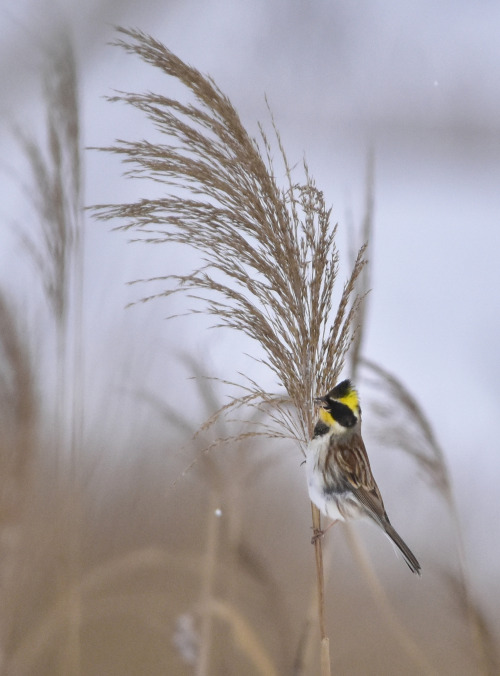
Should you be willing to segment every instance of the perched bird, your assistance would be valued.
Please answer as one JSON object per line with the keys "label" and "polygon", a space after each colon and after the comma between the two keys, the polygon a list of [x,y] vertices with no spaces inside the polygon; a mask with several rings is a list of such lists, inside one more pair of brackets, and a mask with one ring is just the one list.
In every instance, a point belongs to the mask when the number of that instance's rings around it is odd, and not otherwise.
{"label": "perched bird", "polygon": [[[319,407],[319,418],[315,425],[313,437],[308,446],[306,457],[306,470],[310,499],[324,515],[335,521],[364,517],[368,517],[380,527],[399,549],[410,569],[420,575],[420,566],[419,562],[391,524],[385,510],[382,497],[371,471],[369,460],[361,434],[361,410],[357,392],[349,380],[344,380],[324,396],[314,400]],[[312,540],[323,535],[323,531],[318,531]]]}

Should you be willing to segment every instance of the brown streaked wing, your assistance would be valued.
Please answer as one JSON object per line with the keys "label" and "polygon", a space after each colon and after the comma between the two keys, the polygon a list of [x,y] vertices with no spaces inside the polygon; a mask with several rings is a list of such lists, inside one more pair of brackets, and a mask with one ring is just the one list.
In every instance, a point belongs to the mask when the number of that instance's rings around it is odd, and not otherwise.
{"label": "brown streaked wing", "polygon": [[342,473],[352,486],[356,488],[361,487],[368,491],[372,491],[375,485],[376,485],[372,475],[369,461],[363,441],[359,434],[353,434],[347,442],[337,441],[334,448],[334,459]]}
{"label": "brown streaked wing", "polygon": [[387,518],[381,494],[373,476],[365,446],[360,434],[354,434],[348,442],[337,443],[334,451],[335,461],[341,472],[352,487],[353,492],[361,503],[378,519],[383,520]]}

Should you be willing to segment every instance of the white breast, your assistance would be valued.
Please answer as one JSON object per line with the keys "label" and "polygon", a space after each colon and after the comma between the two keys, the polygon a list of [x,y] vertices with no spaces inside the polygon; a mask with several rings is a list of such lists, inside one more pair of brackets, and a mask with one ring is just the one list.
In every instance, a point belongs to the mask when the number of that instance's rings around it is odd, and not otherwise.
{"label": "white breast", "polygon": [[312,439],[308,446],[306,454],[306,474],[310,499],[318,508],[322,513],[333,520],[344,520],[344,516],[339,511],[337,505],[337,500],[330,493],[325,497],[324,488],[324,480],[322,471],[318,468],[323,466],[325,457],[328,450],[330,438],[331,434],[327,434]]}

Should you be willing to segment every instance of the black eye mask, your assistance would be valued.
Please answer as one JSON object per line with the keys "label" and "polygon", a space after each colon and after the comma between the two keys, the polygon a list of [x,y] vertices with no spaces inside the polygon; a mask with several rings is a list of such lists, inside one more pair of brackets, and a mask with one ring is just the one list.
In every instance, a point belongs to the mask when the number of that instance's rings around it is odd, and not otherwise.
{"label": "black eye mask", "polygon": [[337,401],[328,400],[327,404],[326,409],[339,424],[343,426],[348,428],[352,427],[357,423],[357,419],[353,412],[348,406]]}

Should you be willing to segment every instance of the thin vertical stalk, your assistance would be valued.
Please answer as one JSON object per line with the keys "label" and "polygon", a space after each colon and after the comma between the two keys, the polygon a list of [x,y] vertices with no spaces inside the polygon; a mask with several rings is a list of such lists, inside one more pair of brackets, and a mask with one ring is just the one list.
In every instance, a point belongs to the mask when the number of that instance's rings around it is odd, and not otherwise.
{"label": "thin vertical stalk", "polygon": [[480,672],[486,676],[496,676],[497,668],[494,652],[490,648],[479,614],[471,597],[470,588],[471,589],[464,543],[455,496],[448,482],[445,488],[445,497],[450,510],[458,556],[458,571],[459,584],[466,616],[472,640],[479,664]]}
{"label": "thin vertical stalk", "polygon": [[[318,610],[318,621],[320,636],[320,670],[321,676],[331,676],[330,651],[329,639],[327,634],[326,621],[324,583],[323,542],[321,537],[314,538],[314,544],[316,568],[316,575]],[[321,515],[319,509],[311,502],[312,525],[313,533],[317,533],[321,531]],[[313,431],[313,423],[312,410],[309,408],[307,421],[308,429],[308,436],[312,439]]]}
{"label": "thin vertical stalk", "polygon": [[[322,538],[316,538],[314,543],[315,553],[317,582],[318,604],[318,613],[321,647],[320,657],[321,663],[321,676],[331,676],[330,658],[329,641],[326,629],[325,607],[324,584],[323,552],[322,543]],[[321,518],[319,510],[312,502],[311,504],[312,514],[313,532],[318,532],[321,528]]]}
{"label": "thin vertical stalk", "polygon": [[213,614],[211,607],[214,596],[214,589],[216,574],[216,567],[220,528],[220,518],[216,515],[216,510],[220,504],[220,493],[212,488],[209,494],[207,536],[205,551],[205,555],[202,561],[202,584],[200,596],[201,625],[200,636],[200,649],[195,670],[195,676],[208,676],[210,664],[210,655],[212,643],[212,636]]}
{"label": "thin vertical stalk", "polygon": [[39,231],[33,236],[25,232],[21,236],[39,271],[43,289],[54,319],[56,338],[55,344],[56,384],[53,435],[56,499],[68,504],[61,512],[61,538],[63,545],[63,570],[60,576],[59,596],[65,609],[64,638],[58,642],[61,647],[60,666],[62,673],[79,676],[81,669],[80,641],[81,613],[80,581],[81,577],[81,504],[78,450],[81,444],[82,417],[80,392],[83,374],[81,336],[82,324],[83,254],[79,237],[81,230],[81,172],[77,69],[70,37],[61,31],[48,58],[45,82],[47,117],[47,150],[21,135],[21,139],[34,179],[34,185],[28,196],[39,216]]}

